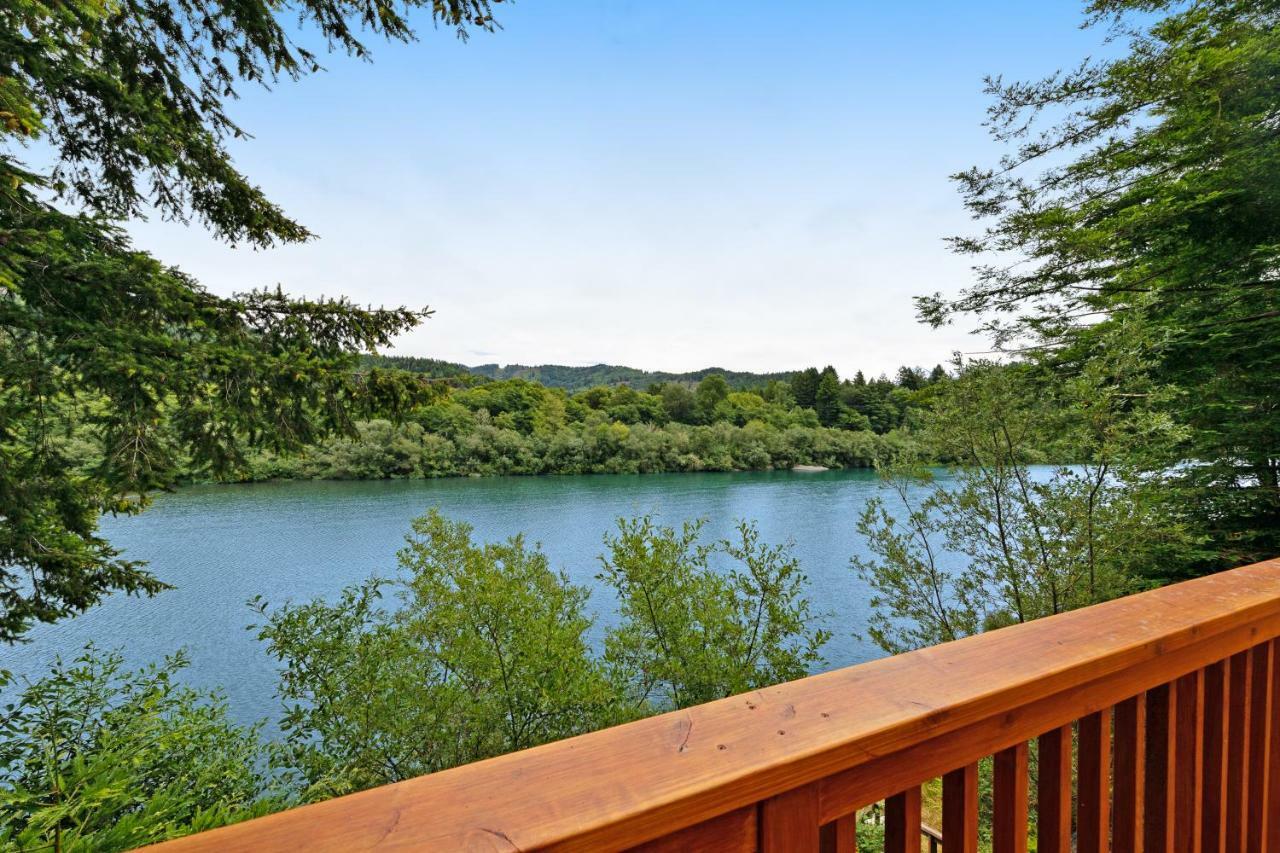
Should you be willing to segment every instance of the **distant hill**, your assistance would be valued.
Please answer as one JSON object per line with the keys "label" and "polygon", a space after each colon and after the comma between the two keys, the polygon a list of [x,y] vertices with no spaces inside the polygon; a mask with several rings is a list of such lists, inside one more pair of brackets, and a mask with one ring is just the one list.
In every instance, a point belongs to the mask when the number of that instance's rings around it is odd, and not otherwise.
{"label": "distant hill", "polygon": [[397,369],[426,375],[431,378],[448,379],[474,376],[470,368],[464,365],[431,358],[405,356],[375,355],[364,355],[362,359],[362,366],[372,368]]}
{"label": "distant hill", "polygon": [[763,374],[728,370],[717,367],[710,367],[695,371],[680,373],[649,371],[623,366],[602,364],[580,367],[553,365],[528,366],[516,364],[507,365],[488,364],[470,367],[471,372],[493,379],[509,379],[518,378],[538,382],[549,387],[563,388],[571,392],[602,385],[607,386],[626,385],[637,388],[644,388],[655,382],[668,382],[694,384],[710,374],[721,374],[734,389],[761,386],[771,380],[789,380],[793,372],[782,372]]}
{"label": "distant hill", "polygon": [[401,369],[428,375],[434,378],[459,378],[470,375],[494,380],[523,379],[574,392],[601,385],[609,386],[626,385],[637,388],[644,388],[655,382],[668,382],[695,384],[710,374],[721,374],[732,388],[742,389],[760,386],[772,380],[789,381],[795,372],[753,373],[711,367],[684,373],[649,371],[623,366],[600,364],[589,366],[539,365],[535,366],[486,364],[472,367],[430,358],[399,356],[370,356],[365,359],[366,365]]}

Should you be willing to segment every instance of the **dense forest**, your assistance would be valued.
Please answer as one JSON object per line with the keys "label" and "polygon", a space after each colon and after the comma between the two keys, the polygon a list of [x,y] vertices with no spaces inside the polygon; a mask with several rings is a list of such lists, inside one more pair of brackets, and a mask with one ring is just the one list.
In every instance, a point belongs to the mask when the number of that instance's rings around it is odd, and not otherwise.
{"label": "dense forest", "polygon": [[832,366],[787,374],[788,380],[739,373],[737,389],[720,373],[706,373],[699,379],[656,381],[639,391],[628,384],[597,385],[573,393],[526,379],[489,380],[469,373],[449,373],[446,363],[422,359],[386,359],[367,368],[385,372],[405,371],[434,377],[426,400],[410,407],[395,420],[384,418],[356,421],[354,434],[335,436],[307,448],[286,453],[254,448],[230,478],[246,480],[285,478],[362,479],[510,474],[765,470],[803,465],[837,468],[867,467],[916,443],[911,429],[949,374],[939,365],[931,371],[902,367],[894,381],[884,377],[866,381],[860,373],[842,381]]}

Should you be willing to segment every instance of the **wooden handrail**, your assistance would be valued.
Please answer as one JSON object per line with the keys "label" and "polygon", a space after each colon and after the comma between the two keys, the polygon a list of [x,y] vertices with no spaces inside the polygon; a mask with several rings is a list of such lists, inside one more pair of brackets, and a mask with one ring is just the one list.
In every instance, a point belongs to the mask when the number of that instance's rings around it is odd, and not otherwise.
{"label": "wooden handrail", "polygon": [[[1110,832],[1116,850],[1134,849],[1124,839],[1146,840],[1146,850],[1176,850],[1192,832],[1256,833],[1280,851],[1280,681],[1280,560],[1273,560],[966,639],[831,672],[168,842],[156,849],[179,851],[416,849],[421,850],[643,849],[805,850],[850,848],[855,811],[887,799],[887,838],[910,837],[895,849],[919,849],[919,785],[942,775],[945,850],[950,853],[975,850],[977,841],[977,761],[995,755],[995,834],[1025,850],[1027,741],[1039,738],[1039,843],[1041,852],[1105,849]],[[1078,765],[1077,833],[1072,839],[1072,765]],[[1072,725],[1079,721],[1078,758],[1072,761]],[[1115,770],[1111,774],[1113,707]]]}

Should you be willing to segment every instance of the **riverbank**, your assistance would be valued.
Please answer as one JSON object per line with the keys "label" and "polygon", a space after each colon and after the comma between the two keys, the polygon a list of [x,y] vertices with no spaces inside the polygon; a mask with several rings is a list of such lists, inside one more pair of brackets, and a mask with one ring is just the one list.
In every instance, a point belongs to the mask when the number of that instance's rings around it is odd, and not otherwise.
{"label": "riverbank", "polygon": [[614,474],[760,471],[802,469],[854,470],[873,467],[875,460],[915,447],[916,438],[898,429],[881,436],[870,431],[795,425],[779,428],[755,421],[740,426],[723,422],[699,427],[675,423],[662,426],[613,422],[577,423],[529,433],[488,423],[457,431],[433,431],[416,422],[397,424],[382,419],[358,423],[355,437],[335,438],[304,452],[285,456],[265,451],[251,452],[239,481],[424,479],[549,474]]}

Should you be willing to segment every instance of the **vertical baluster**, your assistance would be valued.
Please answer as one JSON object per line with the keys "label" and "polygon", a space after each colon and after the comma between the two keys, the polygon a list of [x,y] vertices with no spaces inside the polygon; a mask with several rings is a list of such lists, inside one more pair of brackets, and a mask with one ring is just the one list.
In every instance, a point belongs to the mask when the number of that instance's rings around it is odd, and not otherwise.
{"label": "vertical baluster", "polygon": [[1201,850],[1202,750],[1202,730],[1200,724],[1203,713],[1203,691],[1201,673],[1197,671],[1180,678],[1174,684],[1174,704],[1175,709],[1172,741],[1174,748],[1174,834],[1179,850],[1188,853],[1197,853]]}
{"label": "vertical baluster", "polygon": [[1146,698],[1142,695],[1118,703],[1114,710],[1114,796],[1112,842],[1114,853],[1139,853],[1142,849],[1145,770]]}
{"label": "vertical baluster", "polygon": [[818,788],[816,784],[809,784],[760,802],[759,824],[761,853],[812,853],[820,848]]}
{"label": "vertical baluster", "polygon": [[1225,833],[1226,777],[1225,769],[1227,725],[1226,700],[1226,662],[1218,662],[1203,669],[1204,687],[1203,771],[1202,826],[1202,853],[1220,853],[1224,848]]}
{"label": "vertical baluster", "polygon": [[921,834],[921,788],[917,786],[890,797],[885,802],[885,853],[919,853]]}
{"label": "vertical baluster", "polygon": [[859,853],[856,836],[856,825],[857,817],[855,813],[843,817],[822,826],[820,832],[820,853]]}
{"label": "vertical baluster", "polygon": [[1109,808],[1111,715],[1110,708],[1083,717],[1079,722],[1077,773],[1078,780],[1077,827],[1077,850],[1081,853],[1102,853],[1109,849]]}
{"label": "vertical baluster", "polygon": [[1072,741],[1071,726],[1066,726],[1043,734],[1038,739],[1039,775],[1037,789],[1037,853],[1071,853],[1071,808],[1072,796],[1071,777],[1072,763],[1071,759]]}
{"label": "vertical baluster", "polygon": [[1251,730],[1248,760],[1248,785],[1245,796],[1247,812],[1246,850],[1250,853],[1262,853],[1270,817],[1267,813],[1267,792],[1269,772],[1269,745],[1273,724],[1271,702],[1271,643],[1267,643],[1254,647],[1250,652],[1251,678],[1250,712]]}
{"label": "vertical baluster", "polygon": [[945,774],[943,778],[943,846],[946,853],[977,853],[978,835],[978,764],[972,764]]}
{"label": "vertical baluster", "polygon": [[1246,817],[1246,798],[1248,770],[1247,758],[1250,722],[1249,716],[1252,673],[1247,652],[1242,652],[1230,657],[1228,681],[1228,724],[1226,770],[1227,774],[1226,787],[1225,842],[1227,850],[1233,853],[1244,850],[1244,833]]}
{"label": "vertical baluster", "polygon": [[1177,840],[1174,831],[1175,759],[1176,707],[1174,703],[1175,691],[1173,685],[1167,684],[1150,689],[1146,696],[1146,726],[1147,724],[1143,832],[1145,853],[1175,853]]}
{"label": "vertical baluster", "polygon": [[1267,805],[1266,811],[1269,817],[1266,828],[1266,844],[1264,848],[1268,853],[1280,853],[1280,640],[1271,641],[1271,677],[1270,684],[1271,692],[1269,746],[1268,786],[1265,798]]}
{"label": "vertical baluster", "polygon": [[995,754],[994,771],[993,853],[1027,853],[1028,805],[1028,745],[1023,742]]}

